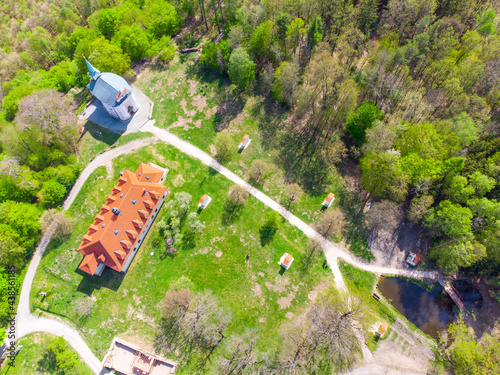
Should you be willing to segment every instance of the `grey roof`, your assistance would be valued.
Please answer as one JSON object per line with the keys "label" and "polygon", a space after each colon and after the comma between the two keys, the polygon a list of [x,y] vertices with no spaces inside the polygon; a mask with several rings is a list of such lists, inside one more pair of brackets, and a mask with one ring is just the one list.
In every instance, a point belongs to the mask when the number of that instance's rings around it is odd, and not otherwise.
{"label": "grey roof", "polygon": [[118,94],[125,89],[128,89],[130,94],[132,92],[131,88],[125,80],[121,77],[113,73],[101,73],[99,77],[95,80],[92,80],[87,86],[95,97],[96,97],[102,102],[107,104],[111,106],[116,106],[120,104],[129,94],[124,97],[121,101],[117,103],[115,99]]}

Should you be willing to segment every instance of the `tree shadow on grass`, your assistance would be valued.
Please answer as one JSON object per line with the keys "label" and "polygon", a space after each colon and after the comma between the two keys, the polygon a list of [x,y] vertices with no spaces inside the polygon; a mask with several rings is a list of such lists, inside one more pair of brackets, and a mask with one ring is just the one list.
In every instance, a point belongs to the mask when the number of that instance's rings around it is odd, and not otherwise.
{"label": "tree shadow on grass", "polygon": [[284,126],[284,117],[286,114],[286,109],[278,103],[270,98],[264,98],[264,100],[257,103],[249,109],[249,115],[253,120],[258,122],[262,146],[266,149],[275,149],[279,132]]}
{"label": "tree shadow on grass", "polygon": [[280,139],[278,163],[287,173],[287,179],[299,182],[307,193],[314,196],[321,195],[324,193],[326,186],[330,183],[331,171],[335,168],[332,163],[319,155],[317,146],[311,139],[310,135],[305,132],[294,130],[284,132]]}
{"label": "tree shadow on grass", "polygon": [[127,273],[118,272],[113,270],[106,266],[102,276],[92,276],[84,272],[77,268],[75,272],[79,274],[83,277],[80,283],[76,290],[87,295],[90,297],[95,289],[107,288],[116,292],[119,288],[126,274]]}
{"label": "tree shadow on grass", "polygon": [[121,135],[114,132],[101,126],[89,121],[87,121],[84,126],[84,129],[80,136],[79,140],[83,137],[85,133],[89,133],[92,137],[98,141],[106,143],[107,145],[111,145],[117,142]]}
{"label": "tree shadow on grass", "polygon": [[221,217],[221,223],[225,226],[229,226],[233,224],[236,220],[238,220],[241,215],[241,212],[243,205],[236,206],[233,204],[228,200],[224,205]]}
{"label": "tree shadow on grass", "polygon": [[344,231],[346,242],[349,246],[350,251],[357,256],[370,261],[375,259],[370,250],[368,243],[368,229],[365,223],[363,210],[367,200],[360,196],[357,191],[348,189],[344,184],[338,191],[338,203],[340,207],[345,215],[346,226]]}

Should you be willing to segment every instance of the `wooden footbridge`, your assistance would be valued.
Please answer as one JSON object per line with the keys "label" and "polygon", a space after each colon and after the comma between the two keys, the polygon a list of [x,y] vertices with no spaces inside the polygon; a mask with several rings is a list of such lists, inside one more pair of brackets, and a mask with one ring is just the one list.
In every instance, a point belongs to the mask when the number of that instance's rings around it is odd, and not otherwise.
{"label": "wooden footbridge", "polygon": [[440,278],[439,282],[443,287],[444,289],[452,299],[461,312],[462,314],[466,314],[468,312],[466,307],[465,302],[453,286],[446,281]]}

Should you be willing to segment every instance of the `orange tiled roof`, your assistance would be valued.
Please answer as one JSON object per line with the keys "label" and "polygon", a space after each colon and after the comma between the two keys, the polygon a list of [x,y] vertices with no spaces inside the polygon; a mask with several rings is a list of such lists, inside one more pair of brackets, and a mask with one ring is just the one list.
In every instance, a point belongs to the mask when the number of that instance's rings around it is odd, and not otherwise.
{"label": "orange tiled roof", "polygon": [[208,196],[209,195],[205,194],[201,197],[199,204],[203,204],[205,200]]}
{"label": "orange tiled roof", "polygon": [[141,164],[137,170],[136,173],[138,180],[142,182],[159,182],[164,172],[160,170],[147,164],[141,163]]}
{"label": "orange tiled roof", "polygon": [[288,265],[292,259],[292,257],[289,253],[285,258],[283,262],[284,265]]}
{"label": "orange tiled roof", "polygon": [[245,143],[245,142],[249,136],[248,135],[244,135],[241,141],[242,144]]}
{"label": "orange tiled roof", "polygon": [[79,267],[79,269],[80,269],[90,274],[94,274],[98,266],[98,262],[93,252],[90,254],[85,256],[82,261]]}
{"label": "orange tiled roof", "polygon": [[378,333],[381,335],[383,335],[386,331],[389,325],[387,322],[384,322],[379,328]]}
{"label": "orange tiled roof", "polygon": [[[151,217],[150,212],[156,209],[161,197],[168,188],[156,182],[161,179],[163,171],[145,164],[141,164],[135,174],[127,169],[119,179],[112,192],[106,199],[106,203],[100,209],[88,231],[83,237],[82,241],[77,251],[85,255],[78,269],[93,275],[99,264],[103,263],[107,266],[117,271],[121,271],[141,232]],[[111,210],[116,207],[120,210],[120,215],[115,215]],[[145,177],[150,176],[149,181]]]}
{"label": "orange tiled roof", "polygon": [[326,199],[324,200],[327,202],[331,202],[334,197],[334,194],[333,193],[329,193]]}

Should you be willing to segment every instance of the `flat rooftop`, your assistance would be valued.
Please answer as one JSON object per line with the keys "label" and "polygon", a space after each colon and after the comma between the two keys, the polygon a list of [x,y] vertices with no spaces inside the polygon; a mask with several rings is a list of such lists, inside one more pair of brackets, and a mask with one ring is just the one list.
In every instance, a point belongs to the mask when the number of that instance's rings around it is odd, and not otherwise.
{"label": "flat rooftop", "polygon": [[179,365],[175,362],[149,352],[135,345],[120,339],[114,338],[110,348],[104,359],[104,367],[114,370],[125,375],[173,375]]}

